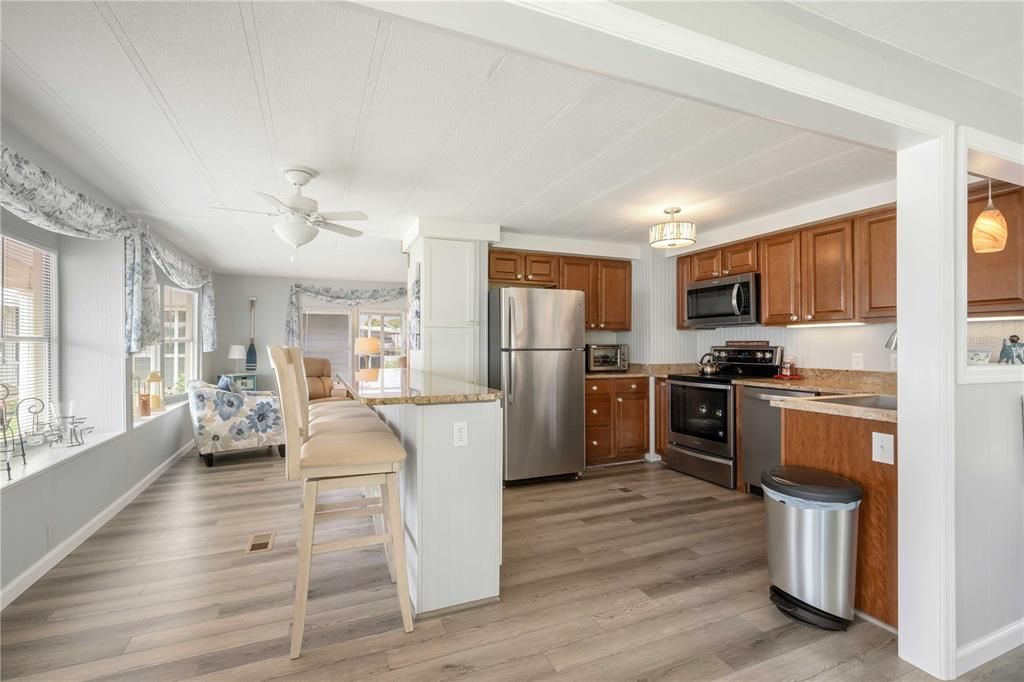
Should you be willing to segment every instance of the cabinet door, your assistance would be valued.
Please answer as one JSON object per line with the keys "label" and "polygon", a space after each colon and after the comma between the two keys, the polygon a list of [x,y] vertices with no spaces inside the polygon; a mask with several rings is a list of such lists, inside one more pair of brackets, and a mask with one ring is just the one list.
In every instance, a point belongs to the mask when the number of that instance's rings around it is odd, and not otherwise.
{"label": "cabinet door", "polygon": [[722,276],[722,265],[721,261],[722,253],[720,249],[712,250],[694,254],[690,256],[691,268],[691,281],[696,281],[709,280]]}
{"label": "cabinet door", "polygon": [[587,466],[606,464],[614,461],[614,451],[612,439],[612,430],[610,426],[594,427],[587,426],[585,430],[585,461]]}
{"label": "cabinet door", "polygon": [[615,414],[613,430],[615,458],[619,460],[634,459],[645,454],[648,450],[649,413],[648,404],[648,398],[646,394],[625,393],[615,396],[613,407]]}
{"label": "cabinet door", "polygon": [[855,280],[857,284],[857,298],[858,316],[865,319],[896,318],[896,278],[896,211],[894,206],[881,211],[857,217],[855,227]]}
{"label": "cabinet door", "polygon": [[655,380],[655,452],[660,455],[664,455],[667,448],[668,418],[668,387],[667,380],[659,378]]}
{"label": "cabinet door", "polygon": [[686,329],[686,315],[687,307],[686,286],[689,281],[690,269],[690,257],[677,257],[676,262],[676,307],[677,329]]}
{"label": "cabinet door", "polygon": [[598,314],[598,329],[622,331],[628,331],[631,327],[631,261],[601,260],[598,263],[598,292],[597,296]]}
{"label": "cabinet door", "polygon": [[597,262],[593,259],[577,257],[559,257],[559,266],[558,289],[579,290],[585,292],[585,328],[590,329],[596,329],[598,317],[597,301],[598,277]]}
{"label": "cabinet door", "polygon": [[762,239],[759,246],[760,268],[761,309],[760,314],[761,322],[766,325],[795,323],[800,319],[801,257],[800,232],[788,232]]}
{"label": "cabinet door", "polygon": [[722,247],[721,254],[722,276],[728,276],[756,272],[758,267],[757,252],[757,241],[749,241]]}
{"label": "cabinet door", "polygon": [[802,285],[802,322],[843,320],[851,320],[855,317],[854,296],[853,225],[851,219],[810,228],[801,231],[803,241],[801,258],[803,267]]}
{"label": "cabinet door", "polygon": [[523,253],[523,269],[526,281],[536,284],[551,284],[553,285],[558,283],[558,257],[550,254],[530,253]]}
{"label": "cabinet door", "polygon": [[1000,252],[978,254],[971,247],[970,232],[979,214],[984,210],[987,203],[987,193],[976,197],[972,195],[968,202],[968,264],[968,312],[973,313],[1018,313],[1024,310],[1024,225],[1022,221],[1022,202],[1024,198],[1024,190],[1017,188],[993,191],[993,203],[1002,213],[1007,222],[1008,236],[1006,247]]}
{"label": "cabinet door", "polygon": [[489,281],[502,282],[511,282],[522,281],[524,277],[523,254],[516,252],[490,249],[489,254],[488,275]]}

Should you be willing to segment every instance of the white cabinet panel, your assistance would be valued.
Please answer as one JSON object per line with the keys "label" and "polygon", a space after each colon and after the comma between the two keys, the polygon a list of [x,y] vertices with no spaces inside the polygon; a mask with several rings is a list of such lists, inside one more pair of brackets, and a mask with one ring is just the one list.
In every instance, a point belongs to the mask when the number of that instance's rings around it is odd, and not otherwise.
{"label": "white cabinet panel", "polygon": [[478,327],[459,328],[441,327],[424,329],[425,364],[429,372],[443,376],[476,383],[478,370],[477,359],[478,344],[477,339]]}
{"label": "white cabinet panel", "polygon": [[466,327],[475,325],[479,319],[478,300],[480,288],[476,242],[434,239],[427,239],[424,246],[423,323],[424,327]]}

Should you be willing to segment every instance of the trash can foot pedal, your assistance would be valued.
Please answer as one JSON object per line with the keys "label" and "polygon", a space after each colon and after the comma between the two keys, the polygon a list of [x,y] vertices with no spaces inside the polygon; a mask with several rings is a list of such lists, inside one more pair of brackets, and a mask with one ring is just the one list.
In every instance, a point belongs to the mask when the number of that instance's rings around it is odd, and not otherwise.
{"label": "trash can foot pedal", "polygon": [[796,598],[773,585],[770,589],[770,599],[783,614],[793,620],[826,630],[835,631],[845,631],[851,622],[810,605]]}

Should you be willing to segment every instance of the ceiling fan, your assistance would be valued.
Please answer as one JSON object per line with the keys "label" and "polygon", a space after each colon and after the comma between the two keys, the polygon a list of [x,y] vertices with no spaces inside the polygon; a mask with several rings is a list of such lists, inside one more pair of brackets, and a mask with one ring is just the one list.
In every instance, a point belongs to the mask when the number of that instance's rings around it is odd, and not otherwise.
{"label": "ceiling fan", "polygon": [[279,198],[262,192],[253,192],[272,205],[277,212],[269,212],[223,207],[211,207],[218,210],[256,214],[283,218],[271,227],[278,237],[296,249],[301,246],[310,242],[318,235],[321,229],[350,237],[357,237],[363,234],[360,230],[329,221],[338,220],[355,221],[368,219],[367,215],[360,211],[320,212],[318,202],[302,194],[302,187],[319,175],[317,170],[300,166],[291,166],[283,170],[284,177],[295,187],[295,194]]}

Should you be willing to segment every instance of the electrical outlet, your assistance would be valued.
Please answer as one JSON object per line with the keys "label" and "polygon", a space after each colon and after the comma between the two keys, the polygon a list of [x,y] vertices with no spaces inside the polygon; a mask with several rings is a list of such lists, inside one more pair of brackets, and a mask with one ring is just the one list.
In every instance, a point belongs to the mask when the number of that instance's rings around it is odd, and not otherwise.
{"label": "electrical outlet", "polygon": [[852,353],[851,358],[851,369],[856,370],[864,370],[864,357],[863,353]]}
{"label": "electrical outlet", "polygon": [[891,465],[894,464],[894,435],[874,432],[872,434],[872,460],[878,462]]}
{"label": "electrical outlet", "polygon": [[468,427],[467,422],[463,421],[453,423],[453,447],[462,447],[468,445]]}

